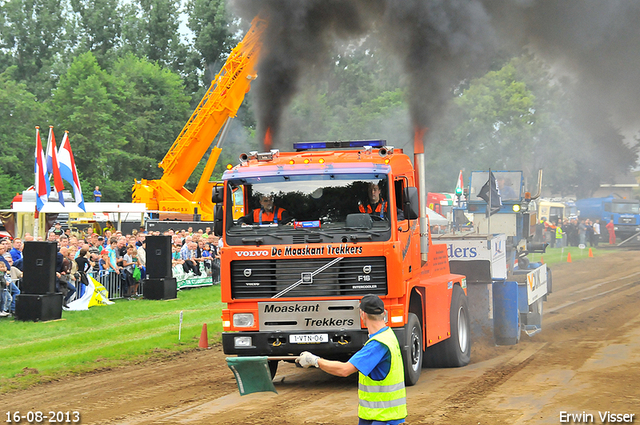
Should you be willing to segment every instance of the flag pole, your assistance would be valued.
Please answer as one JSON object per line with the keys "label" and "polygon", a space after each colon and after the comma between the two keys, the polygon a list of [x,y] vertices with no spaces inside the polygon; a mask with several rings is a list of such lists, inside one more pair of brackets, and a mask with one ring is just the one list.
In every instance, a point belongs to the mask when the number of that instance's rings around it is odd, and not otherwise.
{"label": "flag pole", "polygon": [[489,184],[489,202],[487,206],[487,212],[488,216],[487,219],[488,225],[488,229],[487,233],[490,237],[491,233],[490,229],[491,227],[491,218],[492,198],[492,190],[493,188],[491,180],[491,168],[489,168],[489,174],[488,178]]}
{"label": "flag pole", "polygon": [[[37,206],[37,199],[34,206],[35,211],[34,212],[34,226],[33,231],[34,239],[36,242],[38,237],[39,219],[39,212]],[[39,131],[39,126],[35,126],[36,130],[36,138],[38,137]],[[36,198],[38,197],[37,188],[37,187],[34,183],[34,187]],[[38,159],[36,155],[36,163]],[[36,145],[36,152],[38,148]],[[37,174],[35,178],[37,179]],[[37,142],[36,140],[36,144],[37,146]]]}

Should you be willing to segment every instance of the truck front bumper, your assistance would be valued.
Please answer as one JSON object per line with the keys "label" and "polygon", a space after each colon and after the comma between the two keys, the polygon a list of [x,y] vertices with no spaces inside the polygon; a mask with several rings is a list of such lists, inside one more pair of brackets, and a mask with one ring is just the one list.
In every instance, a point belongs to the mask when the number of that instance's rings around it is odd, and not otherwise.
{"label": "truck front bumper", "polygon": [[[354,354],[368,341],[368,334],[366,329],[360,330],[350,330],[307,332],[302,331],[282,332],[222,332],[223,350],[225,354],[234,354],[240,356],[296,356],[305,351],[310,351],[324,358],[339,360]],[[329,342],[311,343],[291,343],[290,335],[316,335],[318,334],[327,334]],[[393,328],[399,341],[404,341],[404,328]],[[237,345],[238,338],[244,338],[244,345]]]}

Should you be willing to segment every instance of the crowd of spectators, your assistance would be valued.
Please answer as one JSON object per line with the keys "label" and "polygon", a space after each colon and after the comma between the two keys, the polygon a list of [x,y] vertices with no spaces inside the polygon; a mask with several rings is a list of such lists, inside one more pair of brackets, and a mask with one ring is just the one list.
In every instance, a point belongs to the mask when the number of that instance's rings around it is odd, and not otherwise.
{"label": "crowd of spectators", "polygon": [[549,243],[551,247],[584,246],[597,247],[600,241],[602,232],[606,225],[599,220],[593,221],[589,219],[568,219],[558,220],[554,223],[542,217],[536,229],[535,241]]}
{"label": "crowd of spectators", "polygon": [[[139,297],[139,284],[146,274],[146,236],[151,235],[157,236],[162,235],[158,231],[147,233],[143,227],[125,235],[109,222],[100,235],[90,227],[81,232],[73,232],[69,229],[63,230],[61,223],[56,222],[46,235],[46,240],[57,243],[58,251],[56,255],[56,289],[64,295],[64,306],[69,302],[82,285],[88,285],[88,275],[96,277],[115,274],[121,278],[122,297],[131,298]],[[174,268],[181,268],[187,277],[206,275],[211,276],[214,283],[219,283],[219,238],[213,235],[210,228],[194,230],[190,227],[186,230],[167,230],[163,234],[172,238],[173,254],[171,260]],[[22,239],[16,238],[12,241],[7,238],[0,240],[0,317],[6,317],[15,313],[15,297],[21,293],[17,283],[22,277],[23,265],[23,241],[44,240],[42,237],[35,238],[27,232]]]}

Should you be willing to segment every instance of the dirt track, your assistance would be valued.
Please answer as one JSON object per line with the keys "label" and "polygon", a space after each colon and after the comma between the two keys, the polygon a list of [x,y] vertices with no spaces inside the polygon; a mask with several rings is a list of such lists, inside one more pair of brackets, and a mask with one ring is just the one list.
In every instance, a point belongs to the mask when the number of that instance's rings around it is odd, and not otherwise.
{"label": "dirt track", "polygon": [[[545,304],[543,332],[531,338],[525,336],[518,346],[494,347],[474,341],[471,365],[457,369],[424,369],[419,384],[408,389],[409,424],[561,424],[560,412],[593,414],[594,423],[602,423],[597,411],[634,414],[634,423],[640,423],[640,256],[636,250],[554,267],[554,292]],[[274,381],[278,393],[260,393],[241,397],[219,347],[191,353],[169,360],[76,377],[3,396],[4,410],[27,412],[31,410],[79,410],[84,424],[356,424],[356,377],[342,379],[329,376],[318,370],[301,370],[287,364],[281,365]]]}

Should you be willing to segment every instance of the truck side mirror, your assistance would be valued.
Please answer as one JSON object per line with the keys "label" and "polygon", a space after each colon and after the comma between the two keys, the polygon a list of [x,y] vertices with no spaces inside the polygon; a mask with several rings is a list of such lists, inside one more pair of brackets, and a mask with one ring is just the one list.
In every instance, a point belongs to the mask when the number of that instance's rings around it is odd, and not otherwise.
{"label": "truck side mirror", "polygon": [[214,220],[213,229],[214,235],[219,237],[223,235],[223,231],[224,209],[221,203],[216,203],[214,210]]}
{"label": "truck side mirror", "polygon": [[222,186],[217,186],[213,188],[212,195],[212,203],[216,204],[218,203],[222,203],[224,199],[224,187]]}
{"label": "truck side mirror", "polygon": [[415,187],[407,187],[403,189],[403,210],[405,218],[411,220],[419,218],[419,206],[418,189]]}

